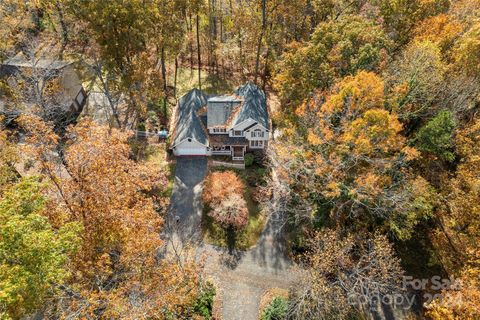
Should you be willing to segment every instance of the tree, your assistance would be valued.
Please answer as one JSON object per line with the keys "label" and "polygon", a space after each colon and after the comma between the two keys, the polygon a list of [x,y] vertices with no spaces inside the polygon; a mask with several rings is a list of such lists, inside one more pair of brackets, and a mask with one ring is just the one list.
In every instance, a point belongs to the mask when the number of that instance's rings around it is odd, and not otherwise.
{"label": "tree", "polygon": [[28,37],[28,30],[34,26],[31,18],[32,8],[31,4],[24,1],[14,0],[7,0],[1,2],[0,9],[0,19],[2,22],[2,28],[0,28],[0,62],[8,56],[10,56],[15,47],[23,43]]}
{"label": "tree", "polygon": [[[181,13],[185,11],[185,2],[158,0],[146,2],[137,0],[128,2],[120,1],[101,2],[79,1],[68,1],[67,9],[85,24],[86,36],[93,39],[88,55],[100,59],[102,68],[110,74],[109,78],[118,80],[110,85],[110,90],[123,92],[129,106],[123,113],[119,127],[125,128],[132,123],[141,122],[145,116],[148,103],[158,103],[167,93],[165,60],[169,54],[176,56],[181,46],[179,39],[183,37],[182,18]],[[166,118],[166,101],[165,100],[163,113]]]}
{"label": "tree", "polygon": [[456,39],[463,31],[464,26],[452,16],[447,14],[440,14],[426,19],[420,23],[415,28],[415,36],[414,40],[418,42],[429,41],[435,44],[441,49],[443,54],[447,53],[451,50]]}
{"label": "tree", "polygon": [[477,23],[469,30],[456,42],[453,55],[455,62],[456,67],[461,69],[465,71],[468,75],[479,76],[480,74],[480,56],[479,52],[480,48],[480,41],[478,40],[480,36],[480,23]]}
{"label": "tree", "polygon": [[408,42],[417,23],[429,17],[434,16],[449,9],[450,0],[435,0],[431,1],[415,0],[380,0],[378,2],[383,23],[386,30],[397,44],[397,48],[400,48]]}
{"label": "tree", "polygon": [[27,149],[29,157],[50,183],[56,210],[50,210],[47,215],[52,222],[79,222],[84,230],[80,235],[82,243],[71,264],[72,275],[58,296],[56,302],[48,312],[63,318],[75,314],[87,317],[101,315],[111,318],[131,318],[150,317],[157,318],[170,313],[179,317],[187,316],[197,295],[200,278],[200,267],[195,260],[163,259],[157,260],[156,253],[162,244],[159,234],[163,220],[155,210],[153,198],[149,195],[155,183],[160,190],[167,182],[163,173],[154,174],[152,169],[136,163],[130,159],[130,148],[127,142],[128,134],[96,124],[86,118],[67,131],[63,146],[58,145],[60,140],[47,124],[36,118],[22,116],[19,122],[27,134]]}
{"label": "tree", "polygon": [[479,195],[479,169],[478,156],[480,152],[479,144],[480,138],[480,121],[476,120],[473,124],[460,130],[455,137],[456,152],[460,159],[460,163],[453,179],[449,178],[444,183],[443,205],[438,213],[439,225],[434,234],[433,239],[444,267],[450,274],[457,274],[462,266],[475,266],[478,260],[478,244],[480,239],[478,219],[480,213],[477,200]]}
{"label": "tree", "polygon": [[426,316],[427,316],[434,320],[449,319],[459,320],[462,319],[475,319],[480,317],[480,310],[479,306],[480,298],[479,282],[480,270],[474,267],[472,268],[467,268],[456,281],[458,282],[450,288],[442,290],[442,299],[436,299],[426,306]]}
{"label": "tree", "polygon": [[233,171],[226,171],[224,172],[213,172],[207,176],[204,187],[203,198],[204,202],[210,209],[208,214],[219,223],[227,227],[238,229],[245,227],[248,221],[248,209],[243,195],[245,191],[245,187],[239,177]]}
{"label": "tree", "polygon": [[283,319],[286,317],[288,309],[288,305],[286,300],[284,298],[280,297],[275,297],[272,301],[263,311],[261,316],[261,320],[278,320]]}
{"label": "tree", "polygon": [[52,297],[53,295],[68,277],[68,270],[66,266],[70,255],[74,254],[79,244],[80,225],[74,222],[65,224],[57,229],[52,226],[45,216],[46,204],[47,200],[42,194],[43,186],[34,178],[25,178],[0,193],[0,285],[1,289],[0,302],[0,317],[8,319],[16,319],[29,315],[39,309],[43,308],[47,297]]}
{"label": "tree", "polygon": [[415,137],[416,144],[421,151],[432,154],[445,161],[451,162],[455,160],[455,155],[453,152],[453,137],[456,126],[456,122],[451,112],[446,110],[442,111],[432,119],[419,130]]}
{"label": "tree", "polygon": [[[277,86],[283,103],[289,108],[293,108],[307,97],[316,89],[325,90],[339,77],[354,74],[360,70],[374,71],[380,69],[383,62],[386,58],[390,43],[380,26],[362,16],[349,16],[327,22],[321,23],[317,26],[309,42],[305,46],[299,43],[291,45],[289,50],[284,54],[278,69],[279,71],[276,78]],[[292,109],[284,111],[291,113]]]}
{"label": "tree", "polygon": [[424,42],[414,42],[405,49],[400,57],[389,68],[387,79],[387,86],[392,88],[392,108],[399,116],[403,121],[410,121],[416,119],[421,119],[434,114],[437,108],[435,104],[441,99],[443,91],[444,81],[445,66],[443,62],[439,48],[431,42],[428,41]]}
{"label": "tree", "polygon": [[3,128],[4,117],[0,116],[0,195],[3,188],[7,186],[9,183],[14,182],[18,175],[15,165],[19,160],[20,157],[18,152],[18,148],[13,144],[9,141],[7,131]]}
{"label": "tree", "polygon": [[399,259],[395,257],[393,247],[385,236],[378,234],[369,236],[353,235],[341,236],[338,232],[331,230],[325,230],[315,234],[308,242],[308,252],[303,256],[306,266],[301,277],[300,284],[293,293],[291,307],[289,311],[293,319],[350,319],[351,315],[366,315],[370,309],[380,303],[379,299],[385,295],[402,293],[401,284],[402,271]]}
{"label": "tree", "polygon": [[[355,76],[349,76],[340,81],[327,96],[320,92],[296,110],[301,122],[288,139],[287,145],[279,153],[279,160],[283,167],[280,172],[290,184],[294,194],[290,209],[298,213],[298,207],[303,207],[303,218],[295,217],[296,221],[312,221],[322,215],[336,224],[349,228],[364,228],[370,224],[375,225],[380,222],[397,237],[408,238],[418,222],[432,213],[433,206],[427,203],[432,200],[431,191],[427,181],[415,175],[409,167],[409,162],[418,157],[418,151],[406,145],[406,138],[401,135],[403,128],[396,115],[384,109],[385,104],[384,83],[376,74],[361,71]],[[417,189],[411,185],[423,186]],[[305,133],[301,128],[308,128]]]}

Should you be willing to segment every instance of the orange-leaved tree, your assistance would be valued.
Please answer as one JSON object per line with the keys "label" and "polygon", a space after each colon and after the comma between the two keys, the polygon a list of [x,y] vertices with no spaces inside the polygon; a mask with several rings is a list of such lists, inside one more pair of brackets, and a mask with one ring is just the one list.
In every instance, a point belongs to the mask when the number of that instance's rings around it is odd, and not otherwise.
{"label": "orange-leaved tree", "polygon": [[408,238],[419,220],[432,212],[433,191],[426,180],[411,173],[408,163],[418,157],[418,152],[407,145],[406,139],[402,134],[402,126],[396,114],[387,110],[385,104],[384,84],[381,78],[373,73],[363,71],[354,76],[348,76],[341,81],[328,93],[319,92],[296,110],[302,125],[289,135],[285,150],[279,158],[283,166],[279,171],[281,177],[286,176],[293,189],[291,210],[298,211],[303,204],[303,217],[309,219],[325,214],[336,223],[344,223],[346,219],[362,217],[344,225],[349,226],[360,225],[375,221],[383,221],[387,228],[400,238]]}
{"label": "orange-leaved tree", "polygon": [[227,227],[231,227],[238,229],[245,227],[248,221],[248,210],[246,202],[244,198],[245,186],[238,176],[232,171],[226,171],[224,172],[213,172],[208,175],[205,181],[203,196],[203,199],[205,203],[210,209],[208,214],[219,223]]}
{"label": "orange-leaved tree", "polygon": [[110,318],[161,318],[167,313],[180,316],[189,311],[198,292],[199,270],[194,260],[178,261],[157,260],[157,252],[162,244],[159,234],[163,220],[155,210],[153,200],[148,194],[155,182],[166,187],[165,175],[154,172],[130,159],[130,150],[127,140],[127,134],[98,125],[87,119],[68,129],[65,138],[61,140],[52,130],[50,126],[37,118],[24,116],[19,121],[27,133],[27,151],[36,167],[47,177],[52,187],[50,191],[53,201],[48,217],[55,223],[62,221],[78,221],[84,229],[80,235],[82,244],[71,264],[72,276],[64,287],[57,305],[51,311],[62,317],[75,315],[88,318],[94,315]]}

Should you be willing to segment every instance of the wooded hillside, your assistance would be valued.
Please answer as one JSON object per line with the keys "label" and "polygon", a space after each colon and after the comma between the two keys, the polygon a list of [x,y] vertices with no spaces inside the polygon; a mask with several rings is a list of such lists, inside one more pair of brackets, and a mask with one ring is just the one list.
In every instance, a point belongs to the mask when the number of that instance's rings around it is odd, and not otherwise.
{"label": "wooded hillside", "polygon": [[[276,199],[271,211],[282,220],[291,255],[302,271],[301,283],[289,294],[286,319],[361,319],[369,315],[369,304],[351,304],[352,296],[404,294],[403,275],[416,279],[457,278],[460,286],[435,291],[431,283],[415,293],[420,298],[407,317],[434,319],[480,319],[480,0],[122,0],[100,1],[78,0],[5,0],[0,3],[0,63],[4,63],[20,53],[30,61],[45,59],[72,61],[86,91],[103,94],[108,116],[101,125],[84,115],[64,127],[44,117],[57,103],[49,98],[59,84],[40,81],[12,83],[0,77],[0,263],[0,319],[17,319],[34,315],[55,319],[175,319],[210,318],[201,312],[206,283],[202,275],[202,262],[188,254],[176,259],[162,259],[160,252],[165,244],[160,237],[167,216],[169,180],[167,168],[149,165],[130,138],[129,130],[155,131],[169,126],[178,98],[193,85],[210,93],[220,93],[251,80],[266,91],[274,130],[265,163],[276,174],[264,193]],[[34,112],[24,112],[25,89],[28,85]],[[444,299],[422,300],[423,293],[437,293]],[[27,78],[39,79],[33,67]]]}

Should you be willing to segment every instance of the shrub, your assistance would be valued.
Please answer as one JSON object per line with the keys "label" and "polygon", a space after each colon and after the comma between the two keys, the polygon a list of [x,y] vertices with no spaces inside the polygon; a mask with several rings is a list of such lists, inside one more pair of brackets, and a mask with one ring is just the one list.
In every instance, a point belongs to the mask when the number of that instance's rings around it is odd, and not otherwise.
{"label": "shrub", "polygon": [[221,224],[225,227],[231,227],[238,229],[245,227],[248,221],[248,208],[244,197],[245,187],[240,178],[232,171],[227,170],[223,172],[213,172],[208,175],[205,181],[203,196],[204,203],[211,209],[208,213],[215,221]]}
{"label": "shrub", "polygon": [[246,154],[245,154],[244,158],[245,166],[248,167],[252,165],[254,161],[254,155],[249,153],[248,153]]}
{"label": "shrub", "polygon": [[279,297],[275,297],[272,301],[265,309],[262,314],[261,319],[262,320],[280,320],[285,318],[287,314],[288,305],[287,302],[284,298]]}
{"label": "shrub", "polygon": [[194,305],[194,312],[199,315],[208,320],[212,318],[212,314],[213,302],[216,292],[215,287],[208,281],[202,288],[198,297]]}
{"label": "shrub", "polygon": [[439,158],[446,161],[451,162],[455,159],[455,155],[453,152],[453,135],[456,127],[456,123],[452,113],[449,111],[442,111],[419,130],[415,138],[419,150],[436,155]]}

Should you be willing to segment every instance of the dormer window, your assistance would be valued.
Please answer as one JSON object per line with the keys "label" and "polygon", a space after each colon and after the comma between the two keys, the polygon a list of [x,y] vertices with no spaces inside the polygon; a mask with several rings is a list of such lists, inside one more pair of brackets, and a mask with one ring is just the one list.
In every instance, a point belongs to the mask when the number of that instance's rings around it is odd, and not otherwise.
{"label": "dormer window", "polygon": [[233,136],[243,136],[243,132],[239,130],[234,130],[233,132]]}

